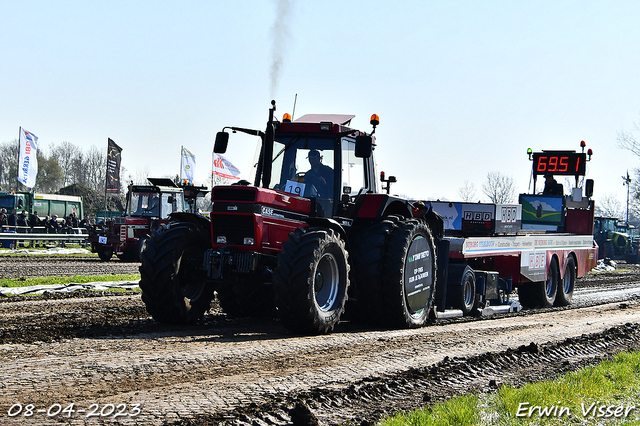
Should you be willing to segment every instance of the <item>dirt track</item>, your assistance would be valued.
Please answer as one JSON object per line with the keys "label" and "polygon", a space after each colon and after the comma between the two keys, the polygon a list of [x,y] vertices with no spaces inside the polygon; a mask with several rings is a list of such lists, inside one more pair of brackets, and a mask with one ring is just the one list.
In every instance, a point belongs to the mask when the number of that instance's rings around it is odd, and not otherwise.
{"label": "dirt track", "polygon": [[[208,424],[219,422],[234,424],[330,424],[347,421],[368,424],[382,415],[472,390],[490,391],[505,381],[512,383],[550,378],[628,348],[640,348],[640,302],[628,288],[640,285],[640,275],[635,271],[624,274],[597,275],[579,282],[574,309],[556,309],[477,320],[439,320],[432,326],[416,330],[370,330],[343,322],[332,336],[294,337],[284,331],[277,321],[230,320],[214,307],[201,323],[192,327],[165,327],[150,320],[138,295],[90,297],[16,298],[0,303],[2,382],[0,386],[0,424],[57,424],[61,421],[76,424]],[[53,412],[73,404],[76,411],[70,420],[61,413],[47,418],[46,410]],[[76,410],[89,408],[97,403],[97,417]],[[34,404],[32,417],[24,416],[28,404]],[[112,261],[104,267],[121,267],[122,262]],[[62,265],[68,271],[74,267]]]}

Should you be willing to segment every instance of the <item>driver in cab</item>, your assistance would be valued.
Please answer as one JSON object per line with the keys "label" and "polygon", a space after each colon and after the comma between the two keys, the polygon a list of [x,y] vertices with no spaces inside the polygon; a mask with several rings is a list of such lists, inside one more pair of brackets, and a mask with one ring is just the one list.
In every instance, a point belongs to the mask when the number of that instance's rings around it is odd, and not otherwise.
{"label": "driver in cab", "polygon": [[317,196],[320,198],[332,198],[333,188],[333,169],[327,165],[322,163],[322,157],[317,149],[311,149],[307,157],[310,163],[311,169],[305,173],[305,184],[312,185],[314,186],[317,192]]}

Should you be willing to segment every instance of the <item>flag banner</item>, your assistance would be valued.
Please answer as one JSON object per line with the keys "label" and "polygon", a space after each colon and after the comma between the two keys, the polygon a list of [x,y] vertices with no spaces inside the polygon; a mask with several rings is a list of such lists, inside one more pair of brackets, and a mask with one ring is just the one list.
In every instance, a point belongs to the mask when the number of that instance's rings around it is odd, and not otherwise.
{"label": "flag banner", "polygon": [[229,179],[240,179],[240,170],[236,167],[222,155],[215,153],[213,155],[213,159],[212,174],[220,176]]}
{"label": "flag banner", "polygon": [[24,185],[30,188],[34,187],[36,179],[38,166],[37,161],[37,145],[38,137],[22,128],[20,128],[19,143],[19,167],[17,180]]}
{"label": "flag banner", "polygon": [[106,186],[106,191],[111,192],[120,192],[120,177],[121,155],[122,148],[117,145],[114,141],[108,138],[107,163]]}
{"label": "flag banner", "polygon": [[188,183],[193,184],[194,178],[194,171],[196,162],[195,155],[188,150],[182,146],[181,174],[180,179],[182,181],[186,179]]}

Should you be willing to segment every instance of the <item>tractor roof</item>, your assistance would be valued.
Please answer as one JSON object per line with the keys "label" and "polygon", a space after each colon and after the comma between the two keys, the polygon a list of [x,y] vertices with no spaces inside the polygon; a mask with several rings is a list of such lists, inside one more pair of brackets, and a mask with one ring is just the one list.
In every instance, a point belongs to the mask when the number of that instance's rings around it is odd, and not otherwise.
{"label": "tractor roof", "polygon": [[356,115],[335,114],[306,114],[301,117],[294,120],[294,122],[309,123],[314,123],[329,122],[346,126],[350,125],[351,118],[352,120]]}

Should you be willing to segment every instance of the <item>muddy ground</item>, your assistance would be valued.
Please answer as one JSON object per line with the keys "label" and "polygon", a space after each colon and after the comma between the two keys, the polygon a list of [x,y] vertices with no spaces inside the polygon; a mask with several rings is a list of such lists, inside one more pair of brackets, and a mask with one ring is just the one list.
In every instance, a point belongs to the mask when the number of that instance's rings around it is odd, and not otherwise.
{"label": "muddy ground", "polygon": [[[138,293],[114,296],[107,293],[0,298],[0,357],[2,380],[0,384],[0,424],[179,424],[183,425],[228,424],[282,425],[289,424],[372,424],[382,416],[467,392],[492,392],[503,383],[518,384],[550,378],[609,357],[621,351],[640,348],[640,268],[629,265],[626,272],[591,274],[578,282],[572,308],[539,310],[470,320],[462,319],[436,320],[431,326],[415,330],[378,330],[342,322],[333,335],[313,337],[291,336],[276,320],[230,319],[214,305],[202,321],[191,327],[167,327],[150,320]],[[138,264],[115,260],[105,263],[93,259],[71,258],[5,258],[0,258],[0,277],[121,273],[136,273]]]}

